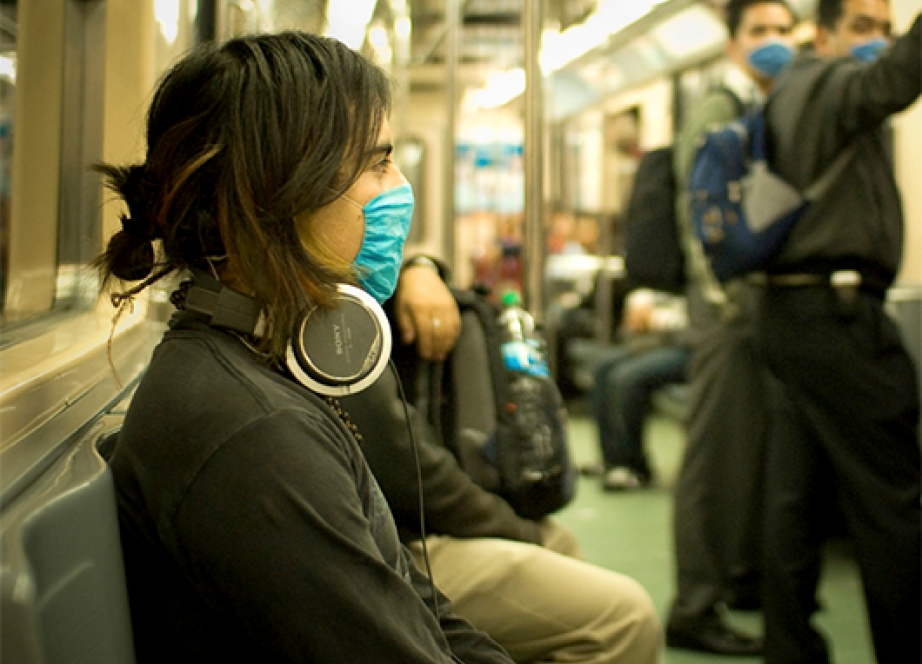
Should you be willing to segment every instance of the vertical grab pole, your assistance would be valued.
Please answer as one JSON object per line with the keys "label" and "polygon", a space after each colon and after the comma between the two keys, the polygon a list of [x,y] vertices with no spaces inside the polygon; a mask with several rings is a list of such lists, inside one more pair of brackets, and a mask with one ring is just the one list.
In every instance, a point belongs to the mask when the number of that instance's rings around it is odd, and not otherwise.
{"label": "vertical grab pole", "polygon": [[543,25],[543,0],[526,0],[524,4],[524,52],[526,83],[525,98],[524,157],[524,212],[525,216],[524,245],[525,290],[523,300],[538,322],[544,322],[543,284],[543,269],[546,257],[543,200],[544,126],[543,106],[544,102],[542,73],[540,69],[539,58]]}
{"label": "vertical grab pole", "polygon": [[445,17],[446,25],[445,59],[446,75],[446,121],[444,145],[442,203],[442,224],[440,229],[442,252],[442,256],[452,269],[453,273],[457,274],[456,266],[455,191],[456,160],[455,155],[457,101],[457,84],[461,19],[462,0],[447,0]]}

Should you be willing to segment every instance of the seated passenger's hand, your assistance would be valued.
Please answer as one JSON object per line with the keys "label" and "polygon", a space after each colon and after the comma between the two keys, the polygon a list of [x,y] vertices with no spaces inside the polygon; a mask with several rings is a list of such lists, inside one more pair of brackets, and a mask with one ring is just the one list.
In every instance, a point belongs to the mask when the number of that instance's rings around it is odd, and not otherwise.
{"label": "seated passenger's hand", "polygon": [[424,265],[410,265],[402,270],[395,297],[395,311],[403,342],[408,344],[416,342],[419,355],[426,360],[443,360],[453,347],[460,332],[460,314],[454,297],[436,270]]}

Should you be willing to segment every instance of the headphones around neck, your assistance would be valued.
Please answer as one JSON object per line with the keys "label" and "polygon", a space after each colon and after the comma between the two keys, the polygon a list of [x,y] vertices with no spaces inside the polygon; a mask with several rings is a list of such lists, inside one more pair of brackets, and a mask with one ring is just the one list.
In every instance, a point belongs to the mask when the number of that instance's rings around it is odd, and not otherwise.
{"label": "headphones around neck", "polygon": [[[296,381],[318,394],[335,397],[357,393],[374,383],[386,368],[391,353],[392,339],[390,324],[381,306],[365,291],[347,284],[337,284],[333,307],[326,308],[310,307],[299,316],[289,340],[285,361],[287,369]],[[259,337],[265,323],[257,299],[226,287],[213,277],[198,270],[193,270],[194,278],[186,294],[185,308],[209,316],[209,325]]]}

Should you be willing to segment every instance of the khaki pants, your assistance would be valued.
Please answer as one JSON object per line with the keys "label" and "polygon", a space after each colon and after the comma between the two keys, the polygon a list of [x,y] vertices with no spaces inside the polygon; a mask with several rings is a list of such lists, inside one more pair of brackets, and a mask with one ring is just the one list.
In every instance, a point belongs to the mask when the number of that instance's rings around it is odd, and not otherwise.
{"label": "khaki pants", "polygon": [[[633,579],[582,561],[575,537],[559,523],[548,519],[543,523],[544,547],[496,538],[462,539],[434,535],[427,539],[428,554],[435,583],[452,601],[455,612],[494,638],[518,663],[565,662],[588,664],[652,664],[658,661],[661,643],[661,630],[654,606],[647,592]],[[419,568],[425,570],[421,542],[411,546]]]}

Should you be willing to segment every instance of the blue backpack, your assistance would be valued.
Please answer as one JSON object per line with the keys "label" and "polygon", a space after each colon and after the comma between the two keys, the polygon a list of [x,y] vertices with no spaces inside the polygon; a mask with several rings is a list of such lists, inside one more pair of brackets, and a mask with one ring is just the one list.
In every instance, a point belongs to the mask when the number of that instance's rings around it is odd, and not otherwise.
{"label": "blue backpack", "polygon": [[761,107],[742,117],[707,134],[696,154],[689,180],[691,220],[715,276],[722,282],[753,272],[763,270],[780,251],[793,227],[809,203],[825,193],[844,168],[854,149],[847,148],[810,187],[802,193],[770,170],[766,158],[764,113]]}

